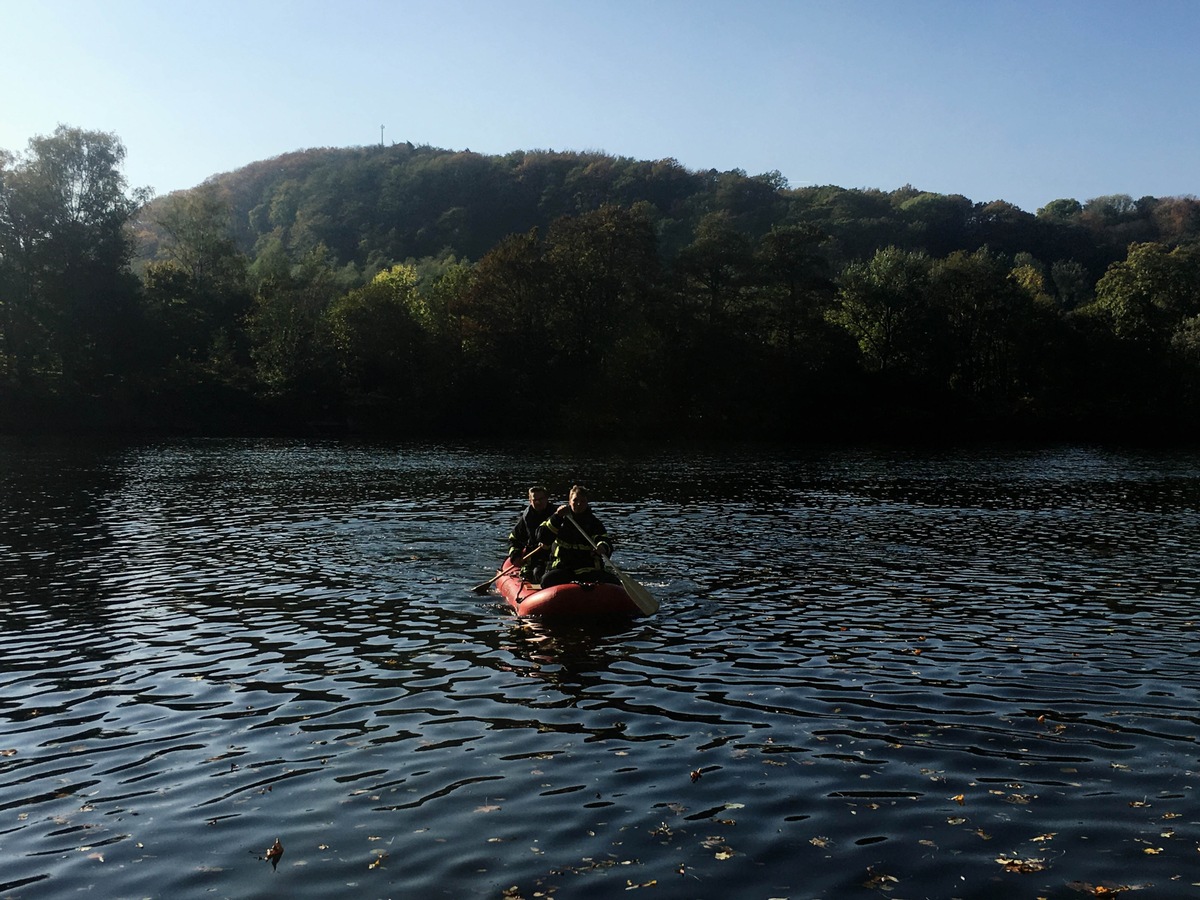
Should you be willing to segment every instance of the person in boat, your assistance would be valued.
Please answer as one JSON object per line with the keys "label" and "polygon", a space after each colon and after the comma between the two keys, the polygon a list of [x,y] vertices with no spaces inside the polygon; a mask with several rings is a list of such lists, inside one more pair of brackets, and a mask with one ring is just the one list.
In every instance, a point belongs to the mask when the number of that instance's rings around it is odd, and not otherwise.
{"label": "person in boat", "polygon": [[[599,581],[619,583],[617,576],[603,567],[603,560],[612,554],[612,542],[602,525],[589,506],[587,489],[581,485],[575,485],[570,490],[569,503],[559,507],[539,529],[540,544],[554,546],[547,569],[540,582],[543,588],[569,582],[594,582]],[[599,555],[575,526],[575,522],[600,549]]]}
{"label": "person in boat", "polygon": [[524,580],[533,583],[539,583],[547,565],[548,553],[544,550],[522,564],[522,560],[531,552],[541,546],[539,542],[539,527],[549,519],[552,513],[549,500],[549,492],[544,486],[536,485],[528,489],[528,505],[519,517],[508,536],[509,558],[515,566],[521,566],[521,575]]}

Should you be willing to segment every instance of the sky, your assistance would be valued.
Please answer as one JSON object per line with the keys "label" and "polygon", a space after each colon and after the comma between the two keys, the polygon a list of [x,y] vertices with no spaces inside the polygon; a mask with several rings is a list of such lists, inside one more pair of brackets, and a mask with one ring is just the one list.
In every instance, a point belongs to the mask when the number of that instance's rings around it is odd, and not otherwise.
{"label": "sky", "polygon": [[0,149],[24,154],[30,139],[63,124],[116,134],[126,149],[125,174],[130,184],[162,194],[195,186],[211,176],[296,150],[400,142],[493,154],[522,150],[597,151],[638,159],[674,158],[690,170],[780,172],[792,187],[827,184],[890,191],[905,185],[979,201],[1006,200],[1032,213],[1055,198],[1200,195],[1200,52],[1200,0],[336,0],[0,0]]}

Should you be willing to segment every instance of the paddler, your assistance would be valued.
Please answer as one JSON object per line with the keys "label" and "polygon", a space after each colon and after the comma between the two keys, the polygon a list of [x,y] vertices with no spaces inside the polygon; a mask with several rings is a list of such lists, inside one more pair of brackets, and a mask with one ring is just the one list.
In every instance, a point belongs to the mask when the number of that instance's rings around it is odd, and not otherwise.
{"label": "paddler", "polygon": [[[577,484],[570,489],[569,503],[559,507],[539,529],[539,541],[544,545],[555,543],[548,568],[540,582],[543,588],[569,582],[603,582],[620,583],[618,576],[603,568],[603,559],[612,555],[612,543],[603,526],[590,508],[587,488]],[[585,531],[599,549],[598,554],[577,529],[576,525]]]}
{"label": "paddler", "polygon": [[508,536],[509,558],[514,564],[522,567],[521,574],[524,580],[533,583],[539,583],[548,561],[548,553],[544,550],[522,564],[522,560],[530,553],[539,547],[538,535],[540,526],[550,518],[551,514],[548,489],[541,485],[533,485],[528,490],[528,505],[519,517]]}

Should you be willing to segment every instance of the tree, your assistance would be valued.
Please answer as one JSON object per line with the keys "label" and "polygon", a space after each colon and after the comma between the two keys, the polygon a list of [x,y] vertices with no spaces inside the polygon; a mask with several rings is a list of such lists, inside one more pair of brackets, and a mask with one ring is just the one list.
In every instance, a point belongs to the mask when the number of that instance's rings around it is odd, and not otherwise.
{"label": "tree", "polygon": [[172,195],[156,210],[156,223],[164,235],[157,252],[158,260],[147,265],[144,279],[147,307],[163,349],[181,360],[189,360],[202,368],[231,363],[222,357],[229,347],[243,345],[243,320],[250,308],[251,297],[248,282],[248,261],[233,239],[230,206],[214,184],[206,184],[195,190]]}
{"label": "tree", "polygon": [[290,265],[281,249],[276,248],[267,260],[261,256],[256,271],[258,282],[248,326],[252,342],[251,353],[265,397],[304,417],[329,415],[333,411],[339,397],[336,358],[327,312],[336,297],[341,293],[331,258],[322,246],[304,256],[297,265]]}
{"label": "tree", "polygon": [[591,370],[623,332],[635,330],[638,316],[659,271],[655,236],[649,222],[637,213],[610,204],[590,212],[554,221],[547,236],[546,257],[554,287],[546,324],[550,348],[574,357],[576,365]]}
{"label": "tree", "polygon": [[411,397],[419,388],[423,380],[420,368],[420,335],[412,312],[416,296],[417,275],[413,266],[397,265],[379,273],[368,285],[345,294],[333,302],[327,314],[332,339],[350,396],[356,402],[372,396],[387,400],[389,406],[398,407],[401,399]]}
{"label": "tree", "polygon": [[53,135],[34,137],[24,157],[6,156],[0,163],[0,281],[6,292],[0,323],[7,372],[19,382],[35,376],[59,382],[67,391],[93,393],[106,377],[126,372],[136,358],[138,326],[137,285],[129,270],[132,250],[129,222],[147,198],[146,190],[130,191],[121,170],[126,150],[115,135],[60,125]]}
{"label": "tree", "polygon": [[1149,242],[1131,244],[1125,260],[1111,265],[1096,286],[1096,307],[1108,317],[1114,332],[1120,338],[1154,347],[1161,347],[1184,320],[1200,312],[1200,252],[1182,247],[1170,251],[1162,244]]}
{"label": "tree", "polygon": [[773,337],[789,356],[795,351],[798,333],[802,326],[810,327],[821,320],[832,288],[828,270],[828,262],[819,249],[828,237],[820,228],[810,225],[777,226],[762,238],[757,251],[764,290],[772,313]]}
{"label": "tree", "polygon": [[926,297],[932,261],[925,254],[888,247],[877,251],[868,262],[849,264],[841,274],[837,301],[828,314],[829,320],[849,333],[858,344],[865,367],[870,371],[889,373],[924,374],[928,366],[931,311]]}
{"label": "tree", "polygon": [[1029,378],[1030,338],[1034,298],[1044,294],[1044,282],[1039,270],[1029,261],[1013,269],[999,255],[981,249],[971,254],[957,252],[933,264],[930,279],[930,297],[944,316],[947,336],[943,349],[949,387],[969,396],[1004,403],[1018,396]]}
{"label": "tree", "polygon": [[755,269],[752,246],[745,234],[735,227],[726,213],[713,213],[704,217],[697,227],[694,240],[680,252],[674,263],[679,292],[685,305],[697,309],[710,333],[719,333],[738,326],[745,327]]}

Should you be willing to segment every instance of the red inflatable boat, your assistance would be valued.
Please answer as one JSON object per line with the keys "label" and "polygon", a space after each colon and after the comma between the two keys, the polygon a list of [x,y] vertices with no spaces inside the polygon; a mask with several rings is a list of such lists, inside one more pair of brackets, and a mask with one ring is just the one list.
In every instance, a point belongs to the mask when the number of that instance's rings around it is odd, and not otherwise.
{"label": "red inflatable boat", "polygon": [[523,581],[516,566],[506,559],[495,582],[500,593],[517,616],[566,617],[612,616],[642,616],[643,612],[621,585],[603,582],[589,583],[568,583],[545,588]]}

